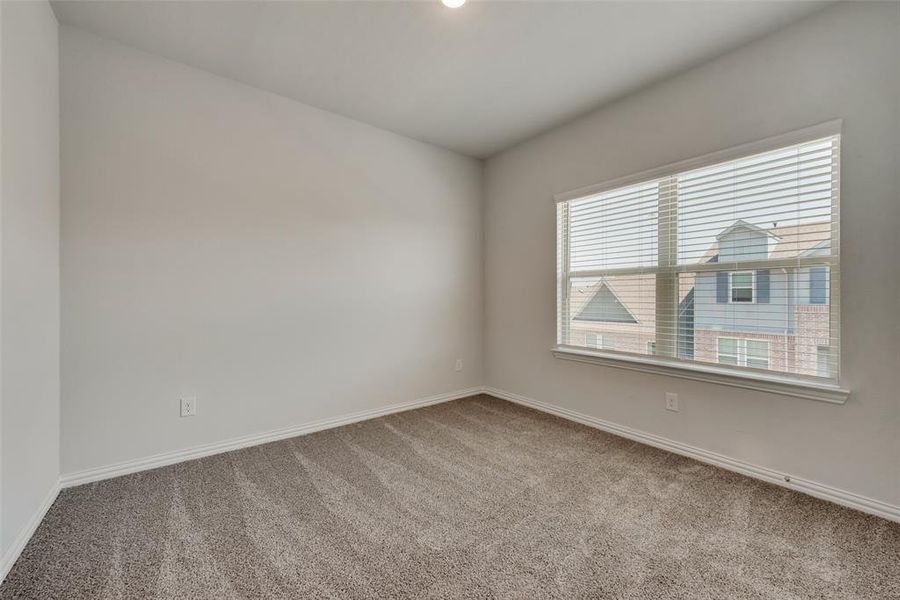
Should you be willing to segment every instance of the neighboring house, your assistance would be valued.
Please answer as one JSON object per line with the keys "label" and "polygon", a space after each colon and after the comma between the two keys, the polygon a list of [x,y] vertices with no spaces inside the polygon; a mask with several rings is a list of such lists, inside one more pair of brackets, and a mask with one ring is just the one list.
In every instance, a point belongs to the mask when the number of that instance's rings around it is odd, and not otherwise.
{"label": "neighboring house", "polygon": [[579,285],[574,285],[570,293],[570,303],[572,314],[570,338],[571,343],[591,348],[622,351],[643,354],[654,353],[655,333],[655,282],[653,274],[609,277]]}
{"label": "neighboring house", "polygon": [[[693,314],[694,318],[694,360],[759,368],[810,375],[828,376],[830,347],[828,267],[811,267],[697,274],[695,284]],[[786,259],[830,253],[830,222],[822,222],[764,229],[740,220],[721,232],[702,262],[728,262],[773,259]]]}
{"label": "neighboring house", "polygon": [[[572,344],[598,349],[614,350],[642,354],[655,354],[656,335],[655,274],[604,277],[581,285],[574,285],[570,292],[571,320],[569,338]],[[693,279],[689,286],[682,285],[681,302],[679,312],[679,329],[682,333],[679,343],[680,348],[690,347],[686,341],[692,332],[692,311],[687,309],[693,297]]]}
{"label": "neighboring house", "polygon": [[[828,377],[830,352],[829,301],[829,275],[827,267],[811,267],[683,274],[679,280],[680,298],[678,314],[678,356],[701,361]],[[655,298],[654,275],[630,275],[605,278],[574,286],[571,292],[571,322],[570,341],[591,348],[647,354],[655,354]],[[707,263],[797,258],[829,253],[830,222],[823,222],[764,229],[739,219],[720,233],[700,262]]]}

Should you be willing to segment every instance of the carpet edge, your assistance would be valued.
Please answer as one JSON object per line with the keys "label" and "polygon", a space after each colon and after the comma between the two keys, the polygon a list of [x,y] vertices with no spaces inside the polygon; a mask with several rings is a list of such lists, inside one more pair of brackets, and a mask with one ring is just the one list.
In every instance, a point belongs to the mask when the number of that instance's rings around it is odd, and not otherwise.
{"label": "carpet edge", "polygon": [[823,500],[891,521],[900,523],[900,506],[894,505],[810,480],[795,477],[775,470],[750,463],[721,454],[604,420],[599,418],[490,386],[484,386],[483,393],[613,434],[625,438],[690,458],[756,479],[770,483]]}
{"label": "carpet edge", "polygon": [[434,395],[410,401],[295,425],[259,433],[224,440],[97,467],[60,475],[59,489],[63,489],[201,458],[240,449],[334,428],[379,417],[463,398],[483,393],[484,387],[475,386],[441,394]]}
{"label": "carpet edge", "polygon": [[42,502],[27,523],[20,531],[13,543],[0,559],[0,584],[2,584],[41,523],[58,496],[61,489],[60,481],[58,478],[52,485]]}

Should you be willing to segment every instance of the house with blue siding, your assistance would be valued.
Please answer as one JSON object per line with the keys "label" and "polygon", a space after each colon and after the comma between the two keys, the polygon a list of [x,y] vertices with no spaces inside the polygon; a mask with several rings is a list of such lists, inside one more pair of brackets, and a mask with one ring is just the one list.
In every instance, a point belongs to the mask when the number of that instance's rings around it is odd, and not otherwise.
{"label": "house with blue siding", "polygon": [[[707,362],[810,375],[828,376],[830,349],[829,296],[829,275],[827,267],[817,266],[698,273],[695,278],[692,313],[693,319],[692,343],[693,355],[684,357]],[[820,222],[765,229],[739,219],[716,236],[716,241],[704,257],[704,263],[727,263],[763,260],[782,260],[829,253],[830,222]]]}
{"label": "house with blue siding", "polygon": [[[831,338],[829,316],[829,273],[827,267],[782,267],[765,269],[709,271],[680,274],[679,287],[677,357],[710,363],[826,377],[831,375]],[[656,344],[655,303],[655,275],[641,274],[574,281],[570,293],[572,310],[570,340],[583,347],[654,355]],[[831,223],[827,221],[768,228],[763,228],[743,220],[737,220],[716,235],[714,243],[698,261],[702,264],[722,264],[771,260],[783,265],[785,260],[830,254]]]}

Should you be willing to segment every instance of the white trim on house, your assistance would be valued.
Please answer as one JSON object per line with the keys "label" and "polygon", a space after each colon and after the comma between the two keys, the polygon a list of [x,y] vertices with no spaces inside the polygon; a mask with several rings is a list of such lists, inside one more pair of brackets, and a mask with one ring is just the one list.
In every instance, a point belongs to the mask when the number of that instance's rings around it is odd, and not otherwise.
{"label": "white trim on house", "polygon": [[483,389],[484,393],[543,412],[611,433],[618,436],[684,456],[759,480],[770,483],[885,519],[900,523],[900,507],[817,482],[796,477],[770,468],[757,465],[653,434],[621,425],[582,413],[488,386]]}
{"label": "white trim on house", "polygon": [[61,487],[66,488],[147,470],[244,448],[334,428],[391,414],[410,410],[478,394],[482,392],[482,387],[472,387],[432,396],[408,402],[295,425],[260,433],[150,456],[62,475],[60,479]]}
{"label": "white trim on house", "polygon": [[752,224],[743,219],[739,219],[715,236],[717,240],[721,240],[733,231],[737,229],[745,229],[765,235],[765,236],[775,238],[776,240],[781,239],[781,236],[776,235],[771,231]]}

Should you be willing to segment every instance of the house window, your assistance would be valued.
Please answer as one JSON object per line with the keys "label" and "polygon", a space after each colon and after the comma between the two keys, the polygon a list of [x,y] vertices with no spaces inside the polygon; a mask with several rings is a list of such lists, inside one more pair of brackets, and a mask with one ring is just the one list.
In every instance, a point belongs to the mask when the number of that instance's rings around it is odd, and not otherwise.
{"label": "house window", "polygon": [[752,303],[754,299],[754,276],[753,272],[735,272],[730,275],[731,286],[730,287],[730,301],[733,303]]}
{"label": "house window", "polygon": [[738,346],[738,339],[732,338],[719,337],[717,340],[717,360],[720,364],[739,365]]}
{"label": "house window", "polygon": [[719,337],[717,341],[717,363],[722,364],[760,369],[768,369],[770,364],[769,353],[769,342],[765,340],[745,339],[741,338]]}
{"label": "house window", "polygon": [[[678,368],[702,369],[701,363],[766,370],[800,378],[817,377],[838,382],[840,307],[826,301],[837,293],[837,279],[829,276],[839,271],[839,252],[836,235],[839,206],[839,136],[836,125],[828,124],[772,140],[557,196],[557,351],[577,353],[578,347],[613,349],[603,336],[586,337],[578,331],[588,322],[609,324],[621,338],[654,341],[621,345],[622,360],[641,361],[652,355],[654,366],[662,361]],[[818,358],[804,355],[827,341],[830,369],[812,369]],[[779,361],[771,360],[767,335],[779,340]]]}
{"label": "house window", "polygon": [[827,267],[818,266],[820,267],[811,267],[809,271],[809,304],[827,304],[827,299],[828,271]]}
{"label": "house window", "polygon": [[611,336],[598,334],[593,332],[587,332],[585,335],[585,343],[586,347],[596,349],[615,349],[615,339]]}
{"label": "house window", "polygon": [[760,369],[769,369],[769,342],[765,341],[748,339],[744,341],[744,360],[745,366]]}

